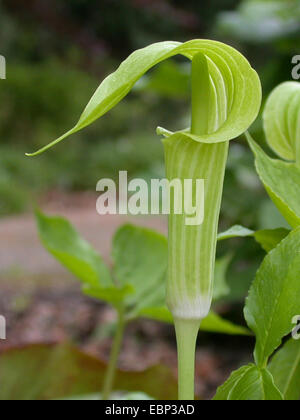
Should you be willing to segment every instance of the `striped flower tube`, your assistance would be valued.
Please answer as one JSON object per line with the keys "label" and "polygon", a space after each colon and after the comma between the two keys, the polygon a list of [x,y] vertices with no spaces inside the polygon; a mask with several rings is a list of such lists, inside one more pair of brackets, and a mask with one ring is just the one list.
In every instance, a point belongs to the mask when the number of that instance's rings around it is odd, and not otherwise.
{"label": "striped flower tube", "polygon": [[[212,298],[217,232],[224,178],[229,142],[246,131],[258,115],[261,103],[261,87],[258,75],[243,56],[236,50],[222,43],[208,40],[193,40],[182,44],[177,42],[161,42],[137,51],[124,61],[116,72],[107,77],[96,91],[75,127],[59,138],[33,155],[41,153],[97,120],[121,101],[130,91],[135,84],[150,68],[171,57],[180,54],[192,61],[192,121],[191,128],[175,133],[159,128],[157,132],[165,137],[164,142],[167,178],[171,181],[178,178],[184,185],[185,180],[204,181],[204,216],[203,223],[193,224],[186,223],[186,214],[177,214],[173,205],[169,220],[169,271],[167,289],[167,304],[173,315],[177,334],[179,367],[179,399],[194,399],[194,373],[195,343],[201,321],[209,312]],[[191,195],[194,199],[197,191],[192,188]]]}

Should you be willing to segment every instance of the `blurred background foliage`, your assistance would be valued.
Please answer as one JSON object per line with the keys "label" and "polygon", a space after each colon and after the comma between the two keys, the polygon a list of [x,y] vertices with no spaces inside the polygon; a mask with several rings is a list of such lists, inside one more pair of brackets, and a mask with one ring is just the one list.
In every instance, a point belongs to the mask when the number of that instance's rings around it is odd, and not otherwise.
{"label": "blurred background foliage", "polygon": [[[119,170],[128,170],[131,177],[142,176],[148,179],[152,176],[163,176],[163,150],[155,131],[157,124],[176,129],[188,126],[189,100],[189,64],[180,59],[167,62],[156,68],[138,83],[133,93],[114,110],[91,127],[39,158],[30,159],[23,157],[26,151],[33,151],[61,134],[75,122],[93,92],[104,77],[116,68],[122,59],[135,49],[154,42],[170,39],[184,41],[194,38],[212,38],[231,44],[246,55],[260,74],[264,88],[264,97],[280,82],[291,79],[291,58],[299,52],[300,20],[300,2],[296,0],[188,0],[184,2],[172,0],[67,0],[63,2],[56,0],[1,0],[0,5],[0,24],[1,54],[7,58],[7,81],[1,81],[2,106],[0,116],[0,216],[28,210],[30,204],[48,191],[59,189],[67,192],[87,190],[94,191],[97,180],[103,177],[116,177]],[[243,139],[232,144],[228,167],[222,216],[222,228],[238,222],[251,228],[276,227],[285,224],[269,202],[254,171],[252,155]],[[255,138],[264,143],[260,119],[253,127]]]}
{"label": "blurred background foliage", "polygon": [[[40,0],[0,0],[0,54],[7,58],[7,80],[0,80],[0,211],[1,225],[12,226],[6,217],[31,211],[36,202],[61,208],[60,201],[73,203],[73,192],[80,205],[78,211],[80,218],[91,202],[89,192],[96,194],[96,183],[101,178],[118,178],[119,170],[127,170],[130,177],[142,177],[147,180],[164,176],[163,147],[155,132],[157,124],[173,130],[185,128],[189,125],[190,101],[190,64],[182,58],[175,58],[156,67],[137,84],[131,94],[111,112],[89,128],[75,135],[43,155],[35,158],[26,158],[24,153],[34,151],[62,134],[74,124],[99,83],[134,50],[155,42],[166,40],[185,41],[196,38],[211,38],[230,44],[246,55],[260,75],[264,91],[264,101],[271,90],[280,83],[291,78],[293,56],[300,54],[300,0]],[[91,322],[87,321],[85,303],[77,299],[70,288],[60,292],[63,276],[59,275],[52,292],[46,288],[44,294],[35,294],[44,280],[47,285],[48,273],[33,275],[23,269],[23,258],[35,262],[39,257],[26,241],[30,237],[23,232],[18,240],[22,248],[20,264],[14,255],[11,272],[1,272],[4,284],[8,277],[9,291],[1,285],[1,313],[9,312],[9,320],[19,320],[26,341],[26,324],[30,331],[29,337],[47,337],[50,323],[56,332],[57,324],[62,325],[71,317],[77,327],[64,327],[75,342],[96,342],[112,335],[115,325],[98,316],[99,308],[91,301]],[[223,199],[220,231],[238,223],[254,230],[288,226],[268,197],[255,171],[253,156],[243,137],[231,142]],[[216,311],[239,325],[244,323],[241,307],[255,273],[265,254],[252,238],[223,241],[218,246],[220,276],[229,295],[217,301]],[[215,356],[202,361],[204,378],[207,367],[217,379],[216,371],[226,353],[230,361],[240,357],[239,362],[245,357],[244,351],[237,357],[237,350],[243,343],[238,339],[213,336],[213,340],[205,338]],[[156,329],[148,336],[138,329],[130,331],[134,345],[126,347],[132,361],[140,353],[144,362],[147,347],[163,353],[162,340],[173,342],[168,329],[162,329],[155,346]],[[50,350],[43,347],[28,352],[28,360],[41,357],[45,352],[54,364],[62,360],[65,368],[59,378],[63,386],[77,361],[83,365],[81,356],[69,349]],[[142,376],[138,382],[129,373],[118,379],[127,384],[148,384],[147,392],[154,395],[151,381]],[[260,116],[251,129],[254,138],[266,147]],[[26,369],[29,363],[19,363],[17,353],[7,365],[9,377],[15,370],[15,363]],[[1,240],[10,249],[15,243],[7,232]],[[20,335],[19,323],[13,321],[13,340]],[[91,368],[100,381],[103,364]],[[171,388],[169,378],[161,387],[165,393]],[[32,393],[25,373],[25,384],[26,392]],[[101,227],[94,233],[103,241]],[[164,377],[166,373],[158,371],[153,377]],[[57,275],[50,272],[51,285]],[[11,296],[9,290],[15,285],[16,290]],[[18,219],[21,225],[27,218]]]}

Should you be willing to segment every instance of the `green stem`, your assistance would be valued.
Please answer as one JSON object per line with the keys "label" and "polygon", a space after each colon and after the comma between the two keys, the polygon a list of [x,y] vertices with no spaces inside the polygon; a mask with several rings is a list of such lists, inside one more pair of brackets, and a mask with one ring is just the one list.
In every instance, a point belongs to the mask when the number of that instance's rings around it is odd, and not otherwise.
{"label": "green stem", "polygon": [[[187,225],[185,212],[175,213],[175,207],[171,210],[169,218],[169,263],[167,293],[167,304],[174,317],[178,347],[179,393],[179,399],[194,400],[195,354],[196,340],[201,321],[207,316],[210,310],[212,300],[218,226],[225,171],[229,142],[224,142],[213,144],[206,144],[186,138],[178,133],[164,140],[167,179],[171,181],[180,179],[182,186],[186,180],[204,180],[205,184],[204,199],[204,219],[202,224]],[[211,97],[211,84],[207,59],[203,54],[197,54],[194,58],[192,64],[192,118],[191,133],[200,137],[210,131],[209,113]],[[197,190],[192,196],[197,200]],[[175,191],[171,201],[175,203]]]}
{"label": "green stem", "polygon": [[118,311],[117,329],[115,334],[109,362],[105,377],[103,389],[102,394],[102,400],[108,400],[112,392],[116,372],[118,363],[118,360],[120,352],[124,334],[125,325],[126,325],[124,309],[120,308]]}
{"label": "green stem", "polygon": [[[178,377],[179,389],[178,396],[179,400],[194,400],[195,392],[195,354],[196,342],[201,322],[201,319],[176,319],[175,324],[178,353]],[[192,91],[192,114],[191,133],[196,135],[207,134],[208,132],[210,89],[210,80],[207,59],[203,54],[199,53],[193,58],[192,65],[192,73],[191,77]],[[201,150],[201,145],[197,145]]]}
{"label": "green stem", "polygon": [[196,342],[201,321],[197,320],[191,320],[177,319],[175,322],[175,326],[177,339],[178,357],[178,373],[179,391],[178,400],[194,400],[195,392],[194,388],[195,380],[195,352]]}

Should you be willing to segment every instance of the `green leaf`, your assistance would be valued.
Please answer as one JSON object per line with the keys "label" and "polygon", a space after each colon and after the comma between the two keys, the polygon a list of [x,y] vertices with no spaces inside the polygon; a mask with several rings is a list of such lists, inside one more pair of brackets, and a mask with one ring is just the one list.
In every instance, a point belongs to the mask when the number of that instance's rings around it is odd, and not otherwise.
{"label": "green leaf", "polygon": [[226,277],[229,266],[232,260],[232,254],[228,254],[223,257],[216,260],[215,268],[214,285],[213,299],[216,301],[221,299],[229,295],[230,293],[230,288],[226,281]]}
{"label": "green leaf", "polygon": [[300,133],[300,121],[299,117],[300,101],[300,82],[285,82],[276,87],[269,97],[267,101],[263,116],[264,120],[264,127],[268,144],[279,156],[286,160],[295,161],[299,164],[300,158],[300,149],[299,145]]}
{"label": "green leaf", "polygon": [[193,40],[182,44],[178,42],[169,41],[157,43],[136,51],[121,64],[117,71],[106,78],[96,91],[75,127],[49,145],[41,149],[38,153],[43,152],[92,123],[105,114],[121,101],[130,91],[139,79],[149,70],[156,65],[173,56],[182,55],[191,60],[197,53],[203,53],[207,59],[209,66],[211,97],[209,108],[209,133],[200,137],[191,135],[187,132],[183,135],[203,143],[214,143],[228,141],[233,139],[244,133],[256,118],[261,104],[261,87],[259,77],[242,54],[233,48],[220,42],[207,40]]}
{"label": "green leaf", "polygon": [[211,311],[209,315],[203,320],[200,328],[202,331],[220,333],[220,334],[237,335],[243,335],[247,336],[251,335],[250,331],[246,328],[236,325],[222,318],[215,313]]}
{"label": "green leaf", "polygon": [[[16,348],[1,352],[0,363],[0,382],[6,386],[0,386],[0,400],[47,400],[71,398],[76,399],[96,399],[99,392],[103,386],[107,366],[103,361],[82,352],[69,344],[50,345],[41,344],[39,345],[31,345],[21,348]],[[142,371],[135,372],[117,371],[114,391],[142,392],[156,399],[167,400],[173,400],[177,398],[177,381],[169,368],[158,365]]]}
{"label": "green leaf", "polygon": [[286,220],[282,214],[279,211],[275,204],[271,200],[266,197],[262,202],[258,210],[258,214],[259,218],[258,222],[261,229],[273,229],[284,228],[290,230],[291,228],[290,224]]}
{"label": "green leaf", "polygon": [[43,244],[50,254],[51,254],[83,283],[83,291],[90,295],[109,302],[116,304],[123,299],[126,294],[130,291],[128,287],[118,289],[114,284],[110,275],[109,270],[98,253],[81,237],[67,220],[59,217],[48,217],[40,212],[36,212],[37,223],[40,237]]}
{"label": "green leaf", "polygon": [[296,164],[284,162],[279,160],[271,159],[254,141],[248,133],[247,138],[255,156],[256,168],[260,178],[272,200],[282,214],[291,226],[295,228],[300,225],[300,169]]}
{"label": "green leaf", "polygon": [[277,228],[279,229],[262,230],[255,232],[254,236],[256,241],[258,242],[267,253],[269,252],[277,246],[290,232],[288,229],[282,228]]}
{"label": "green leaf", "polygon": [[226,383],[218,389],[217,393],[213,400],[240,401],[253,401],[268,400],[275,401],[284,400],[280,392],[275,385],[271,374],[265,369],[260,369],[254,365],[250,364],[234,372]]}
{"label": "green leaf", "polygon": [[[201,331],[215,333],[230,335],[243,335],[247,336],[251,335],[250,331],[246,328],[236,325],[222,318],[218,315],[213,312],[209,312],[211,313],[202,321],[200,328]],[[169,323],[173,323],[173,317],[170,311],[164,306],[160,307],[146,308],[139,313],[139,316],[158,321],[163,322]]]}
{"label": "green leaf", "polygon": [[218,237],[218,241],[239,237],[253,237],[255,232],[244,227],[239,225],[235,225],[225,232],[219,233]]}
{"label": "green leaf", "polygon": [[103,288],[99,287],[92,287],[88,285],[83,285],[82,292],[86,295],[95,299],[107,302],[114,306],[114,307],[119,308],[122,303],[128,295],[130,295],[135,291],[128,285],[121,288],[115,286]]}
{"label": "green leaf", "polygon": [[292,232],[272,251],[268,254],[256,275],[256,278],[250,290],[245,309],[245,316],[249,326],[256,335],[256,339],[255,358],[258,365],[266,368],[268,359],[280,345],[283,338],[291,332],[293,327],[291,318],[300,313],[300,284],[299,280],[300,276],[300,227]]}
{"label": "green leaf", "polygon": [[[118,287],[114,285],[108,271],[101,258],[79,235],[67,221],[61,218],[53,217],[48,217],[38,212],[37,217],[40,236],[47,250],[84,283],[83,291],[90,296],[110,303],[117,306],[124,301],[127,307],[127,316],[128,320],[143,316],[165,322],[173,323],[173,318],[165,305],[165,298],[168,246],[166,237],[151,230],[131,225],[122,226],[115,235],[113,243],[114,271],[114,277],[117,281]],[[216,315],[212,314],[202,323],[202,329],[206,331],[217,332],[229,334],[250,334],[247,330],[222,319]],[[227,267],[220,267],[221,271]]]}
{"label": "green leaf", "polygon": [[273,376],[276,384],[284,396],[285,400],[300,400],[300,341],[298,340],[290,339],[283,347],[281,350],[279,350],[272,360],[269,366],[269,369]]}
{"label": "green leaf", "polygon": [[56,258],[77,277],[84,283],[97,287],[101,284],[104,286],[112,286],[112,281],[108,269],[99,255],[85,240],[83,240],[68,221],[59,217],[48,217],[40,212],[36,212],[38,227],[41,240],[48,251]]}
{"label": "green leaf", "polygon": [[278,245],[281,241],[283,239],[289,234],[289,230],[284,228],[272,229],[260,230],[256,232],[248,229],[242,226],[237,225],[232,227],[228,230],[218,235],[218,241],[241,237],[253,237],[262,247],[266,252],[270,251]]}
{"label": "green leaf", "polygon": [[166,278],[168,259],[168,243],[166,237],[160,234],[148,229],[131,225],[125,225],[119,229],[114,238],[113,243],[114,275],[119,286],[130,286],[135,292],[126,298],[126,304],[129,310],[131,307],[131,316],[139,312],[142,308],[163,305],[165,300]]}

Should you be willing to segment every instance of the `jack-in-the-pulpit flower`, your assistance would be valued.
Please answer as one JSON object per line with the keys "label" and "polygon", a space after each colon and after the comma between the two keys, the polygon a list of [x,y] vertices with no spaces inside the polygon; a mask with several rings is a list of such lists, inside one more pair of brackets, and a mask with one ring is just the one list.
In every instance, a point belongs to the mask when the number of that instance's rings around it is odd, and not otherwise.
{"label": "jack-in-the-pulpit flower", "polygon": [[[105,114],[126,96],[137,81],[151,68],[164,60],[176,55],[181,54],[192,61],[192,119],[191,128],[175,133],[160,128],[157,132],[165,136],[164,142],[167,176],[169,180],[179,179],[184,184],[185,180],[204,180],[204,223],[186,224],[187,214],[177,214],[173,205],[169,219],[169,271],[167,289],[167,303],[173,315],[177,334],[179,361],[179,399],[194,399],[194,370],[195,344],[201,320],[206,317],[210,309],[212,298],[218,224],[229,142],[245,132],[257,117],[261,103],[261,84],[258,76],[244,56],[231,47],[219,42],[207,40],[193,40],[183,44],[176,42],[164,42],[155,44],[135,52],[122,64],[117,71],[104,80],[92,98],[75,127],[67,133],[40,151],[40,153],[87,126]],[[197,192],[194,187],[191,195],[195,198]]]}

